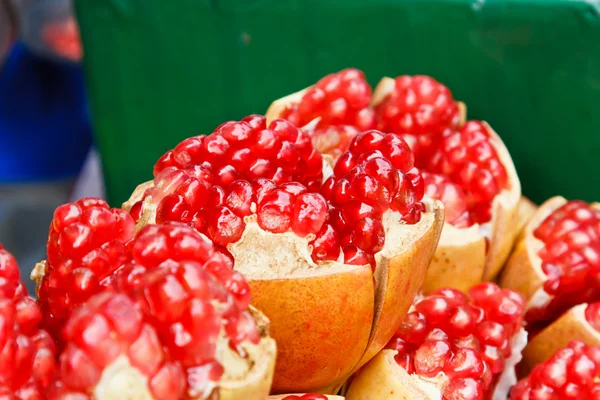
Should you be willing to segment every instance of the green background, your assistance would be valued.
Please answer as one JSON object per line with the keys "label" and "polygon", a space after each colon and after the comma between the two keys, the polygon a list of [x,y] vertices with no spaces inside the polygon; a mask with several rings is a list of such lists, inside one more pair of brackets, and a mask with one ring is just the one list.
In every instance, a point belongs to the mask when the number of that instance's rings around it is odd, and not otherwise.
{"label": "green background", "polygon": [[272,100],[312,84],[325,74],[351,66],[363,69],[372,85],[385,75],[429,74],[449,86],[457,99],[467,102],[469,118],[487,120],[504,139],[515,161],[525,193],[537,202],[556,194],[589,200],[600,200],[597,156],[600,151],[600,1],[536,0],[406,0],[77,0],[76,4],[85,50],[85,65],[98,144],[102,155],[109,199],[113,204],[125,200],[137,184],[151,178],[153,164],[159,156],[185,137],[212,131],[221,122],[265,111]]}

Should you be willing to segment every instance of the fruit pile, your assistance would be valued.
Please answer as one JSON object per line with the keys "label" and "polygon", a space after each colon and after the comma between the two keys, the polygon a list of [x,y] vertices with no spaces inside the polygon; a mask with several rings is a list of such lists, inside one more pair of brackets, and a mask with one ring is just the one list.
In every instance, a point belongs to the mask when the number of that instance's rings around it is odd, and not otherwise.
{"label": "fruit pile", "polygon": [[37,284],[37,301],[27,295],[15,259],[0,246],[0,399],[39,400],[129,399],[182,400],[309,400],[346,399],[477,400],[600,399],[600,206],[556,197],[537,207],[523,197],[512,159],[500,138],[484,121],[466,121],[466,106],[456,100],[446,86],[427,76],[384,78],[373,91],[360,70],[348,69],[324,77],[315,85],[274,102],[264,116],[255,115],[220,125],[210,134],[188,138],[156,160],[151,181],[139,185],[122,208],[111,208],[104,200],[87,198],[58,207],[50,226],[46,259],[35,266],[31,275]]}

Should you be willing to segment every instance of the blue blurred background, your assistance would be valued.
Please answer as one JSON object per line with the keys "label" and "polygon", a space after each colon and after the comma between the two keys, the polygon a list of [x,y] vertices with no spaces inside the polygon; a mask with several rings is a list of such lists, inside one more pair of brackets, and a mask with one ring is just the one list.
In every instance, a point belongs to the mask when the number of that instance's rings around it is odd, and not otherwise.
{"label": "blue blurred background", "polygon": [[[77,24],[74,19],[70,0],[0,0],[0,242],[18,258],[25,283],[30,281],[26,278],[34,264],[45,257],[45,243],[50,222],[55,208],[68,200],[88,195],[103,196],[103,191],[98,157],[93,149],[92,134],[81,65],[82,52]],[[33,294],[33,283],[27,288]]]}

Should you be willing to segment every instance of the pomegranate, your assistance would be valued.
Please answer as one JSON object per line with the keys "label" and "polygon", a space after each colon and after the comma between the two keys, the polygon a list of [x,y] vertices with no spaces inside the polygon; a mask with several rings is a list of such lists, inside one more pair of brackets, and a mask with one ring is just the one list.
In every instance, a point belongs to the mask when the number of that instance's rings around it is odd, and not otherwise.
{"label": "pomegranate", "polygon": [[16,261],[13,256],[0,245],[0,399],[18,399],[27,400],[44,399],[44,392],[54,378],[56,369],[55,360],[55,348],[54,343],[46,331],[38,327],[42,318],[42,314],[36,302],[28,296],[25,288],[20,279],[20,272]]}
{"label": "pomegranate", "polygon": [[568,201],[560,197],[556,197],[547,201],[539,208],[526,227],[520,241],[510,259],[500,281],[502,286],[518,290],[526,295],[528,302],[527,320],[529,329],[536,330],[547,325],[561,314],[573,306],[581,303],[600,300],[600,285],[597,277],[600,273],[600,206],[579,201]]}
{"label": "pomegranate", "polygon": [[525,308],[525,298],[516,292],[500,288],[492,283],[481,283],[469,290],[467,298],[460,290],[449,288],[439,289],[426,296],[417,298],[410,312],[386,348],[355,375],[346,394],[346,399],[393,399],[397,398],[454,400],[459,399],[506,399],[510,386],[516,382],[514,367],[521,358],[520,353],[526,342],[526,333],[522,326]]}
{"label": "pomegranate", "polygon": [[[370,130],[354,137],[347,152],[341,156],[323,185],[314,179],[323,179],[322,167],[301,157],[317,155],[320,164],[321,157],[301,131],[281,120],[275,120],[265,130],[263,117],[247,117],[239,126],[255,125],[277,137],[285,126],[286,138],[300,144],[299,161],[290,165],[286,173],[260,176],[236,166],[237,154],[244,153],[250,158],[263,157],[271,165],[289,166],[277,160],[283,144],[277,144],[272,152],[270,142],[236,142],[238,135],[231,135],[233,145],[216,159],[200,152],[180,157],[173,154],[189,148],[181,144],[161,158],[155,167],[156,176],[153,183],[141,185],[123,206],[138,218],[137,227],[174,220],[187,223],[208,236],[235,261],[235,269],[246,276],[253,293],[252,303],[272,320],[272,334],[279,345],[273,393],[322,391],[327,392],[338,386],[357,368],[377,353],[387,342],[401,321],[421,283],[439,236],[442,214],[437,203],[423,198],[424,190],[420,173],[414,166],[412,153],[404,141],[395,135]],[[217,168],[222,171],[237,171],[229,182],[211,177]],[[211,144],[222,137],[225,124],[201,141]],[[188,159],[185,163],[173,164],[175,159]],[[408,295],[395,296],[400,291]]]}
{"label": "pomegranate", "polygon": [[564,347],[558,350],[546,361],[536,366],[527,378],[520,381],[511,391],[510,400],[546,399],[551,400],[586,399],[597,399],[600,395],[600,384],[598,380],[600,376],[600,346],[589,346],[580,341],[574,340]]}
{"label": "pomegranate", "polygon": [[575,339],[583,342],[591,346],[600,346],[600,302],[580,304],[571,308],[548,326],[536,333],[529,342],[523,353],[523,362],[519,364],[519,376],[526,376],[532,371],[535,366],[546,361],[558,350],[568,345],[570,341]]}
{"label": "pomegranate", "polygon": [[120,209],[111,209],[104,200],[93,198],[85,198],[76,202],[63,205],[56,209],[50,228],[47,245],[47,260],[37,265],[31,276],[37,283],[39,301],[44,317],[44,326],[56,337],[73,307],[83,302],[100,290],[110,275],[126,261],[126,243],[133,238],[135,223],[129,214]]}
{"label": "pomegranate", "polygon": [[[447,87],[427,76],[400,76],[395,79],[383,78],[375,90],[370,103],[376,114],[377,129],[398,134],[412,147],[416,166],[425,172],[423,176],[428,196],[442,201],[446,209],[446,223],[435,255],[426,277],[423,291],[428,292],[449,285],[464,291],[483,280],[491,280],[495,278],[509,254],[518,231],[516,211],[520,193],[520,184],[511,159],[501,140],[486,123],[475,121],[465,122],[466,110],[464,104],[456,101]],[[321,121],[329,121],[326,110],[322,108],[307,115],[312,118],[299,120],[312,135],[314,144],[326,159],[339,157],[349,147],[348,138],[356,135],[359,128],[342,124],[322,127]],[[269,119],[290,117],[288,110],[301,108],[306,102],[301,96],[313,89],[309,89],[273,102],[267,113]]]}
{"label": "pomegranate", "polygon": [[[86,292],[88,298],[72,306],[62,330],[64,348],[60,357],[60,377],[49,392],[50,399],[75,398],[111,399],[118,398],[178,399],[182,398],[207,399],[218,392],[221,398],[236,398],[263,399],[269,392],[274,367],[275,343],[268,335],[268,321],[256,310],[248,309],[250,301],[249,287],[242,275],[231,269],[230,260],[207,238],[186,224],[171,222],[144,227],[124,248],[118,266],[109,275],[100,269],[91,272],[103,276],[102,282]],[[75,243],[97,233],[93,225],[90,232],[79,230],[81,237],[71,236]],[[73,279],[76,272],[62,271],[64,280]],[[101,248],[105,245],[98,241],[96,250]],[[40,285],[47,277],[41,276]]]}

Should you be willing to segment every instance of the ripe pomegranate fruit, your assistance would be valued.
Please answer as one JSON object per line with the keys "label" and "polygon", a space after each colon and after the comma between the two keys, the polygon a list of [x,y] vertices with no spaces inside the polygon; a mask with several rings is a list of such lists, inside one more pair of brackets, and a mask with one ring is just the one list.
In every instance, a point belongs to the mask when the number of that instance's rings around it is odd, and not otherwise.
{"label": "ripe pomegranate fruit", "polygon": [[37,265],[31,276],[37,283],[39,301],[44,317],[44,326],[56,337],[73,307],[80,304],[99,291],[106,283],[106,279],[127,260],[126,243],[133,238],[135,224],[130,215],[121,209],[110,209],[105,201],[95,198],[85,198],[73,203],[68,203],[57,208],[50,227],[47,245],[47,260]]}
{"label": "ripe pomegranate fruit", "polygon": [[42,318],[42,314],[35,300],[27,296],[26,290],[20,279],[20,272],[16,261],[13,256],[0,245],[0,398],[5,399],[35,400],[45,398],[45,391],[54,378],[56,369],[55,360],[55,347],[53,341],[45,330],[39,328],[39,324]]}
{"label": "ripe pomegranate fruit", "polygon": [[185,224],[173,223],[146,226],[127,246],[124,257],[127,261],[105,279],[106,283],[91,297],[72,310],[62,331],[65,347],[60,357],[60,375],[49,394],[50,399],[77,398],[111,399],[118,398],[179,399],[208,399],[218,393],[221,399],[235,398],[264,399],[269,392],[274,367],[275,343],[268,335],[268,320],[257,311],[249,308],[250,299],[249,286],[240,274],[232,270],[228,259],[204,236]]}
{"label": "ripe pomegranate fruit", "polygon": [[[423,287],[425,293],[449,285],[464,291],[483,280],[494,280],[509,254],[518,231],[516,210],[520,195],[520,184],[512,161],[501,140],[486,123],[477,121],[466,122],[466,106],[455,100],[447,87],[427,76],[400,76],[395,79],[383,78],[375,89],[370,104],[375,111],[377,129],[398,134],[413,148],[415,166],[426,172],[423,176],[427,195],[444,203],[446,210],[446,221],[444,230]],[[315,121],[321,121],[319,113],[327,112],[322,109],[310,114],[310,118],[301,121],[312,134],[315,145],[323,154],[325,160],[338,157],[349,148],[348,137],[357,135],[354,128],[347,125],[336,125],[325,128],[315,128]],[[302,107],[301,95],[294,94],[275,101],[266,113],[269,119],[288,117],[284,110]]]}
{"label": "ripe pomegranate fruit", "polygon": [[[414,167],[412,153],[404,141],[395,135],[368,130],[352,139],[348,152],[341,156],[332,171],[333,175],[324,185],[314,183],[315,176],[323,177],[321,170],[306,178],[306,164],[295,163],[287,175],[261,177],[239,173],[229,182],[211,180],[206,171],[214,170],[217,164],[222,171],[235,163],[235,153],[225,152],[216,161],[198,153],[184,166],[162,168],[165,159],[176,159],[165,155],[154,169],[159,172],[153,183],[141,185],[124,207],[132,213],[139,215],[138,226],[175,220],[185,222],[210,237],[235,260],[235,269],[246,276],[253,293],[252,303],[272,320],[272,335],[277,341],[279,351],[273,388],[273,393],[327,391],[339,385],[357,368],[377,353],[387,342],[401,321],[422,281],[440,233],[442,213],[437,203],[424,199],[421,175]],[[249,151],[259,157],[268,154],[267,142],[253,143]],[[184,195],[192,184],[206,188],[207,198]],[[273,133],[278,131],[278,125],[292,131],[291,123],[278,120],[271,123]],[[190,177],[189,172],[202,168],[202,177]],[[308,140],[305,154],[313,154],[314,147]],[[218,131],[202,140],[212,142],[212,135],[222,135]],[[236,147],[236,152],[244,152],[243,147]],[[176,194],[177,200],[165,202]],[[298,335],[298,327],[303,327],[302,335]],[[298,136],[303,133],[293,128]],[[406,296],[395,296],[402,291]]]}
{"label": "ripe pomegranate fruit", "polygon": [[583,342],[591,346],[600,346],[600,302],[597,302],[588,304],[584,303],[573,307],[563,314],[548,326],[537,332],[529,342],[523,353],[523,360],[519,365],[518,371],[520,376],[525,377],[532,371],[535,366],[548,360],[556,351],[567,346],[571,340],[575,339]]}
{"label": "ripe pomegranate fruit", "polygon": [[525,298],[513,290],[501,289],[493,283],[482,283],[470,289],[467,296],[457,289],[443,288],[423,297],[417,298],[410,312],[386,348],[355,375],[346,394],[347,399],[434,399],[450,400],[459,399],[481,400],[486,399],[505,399],[512,384],[516,383],[515,366],[521,358],[520,353],[526,342],[527,335],[522,326],[525,308]]}
{"label": "ripe pomegranate fruit", "polygon": [[600,216],[600,206],[579,201],[568,201],[560,197],[555,197],[545,202],[537,211],[525,229],[521,239],[510,259],[500,281],[502,286],[518,290],[528,297],[528,309],[527,313],[528,329],[536,330],[545,326],[571,307],[581,303],[600,300]]}
{"label": "ripe pomegranate fruit", "polygon": [[528,377],[520,381],[510,392],[510,400],[527,400],[540,399],[557,400],[580,399],[598,399],[600,395],[600,385],[598,381],[600,377],[600,346],[589,346],[580,341],[574,340],[565,347],[557,351],[546,361],[536,366]]}

